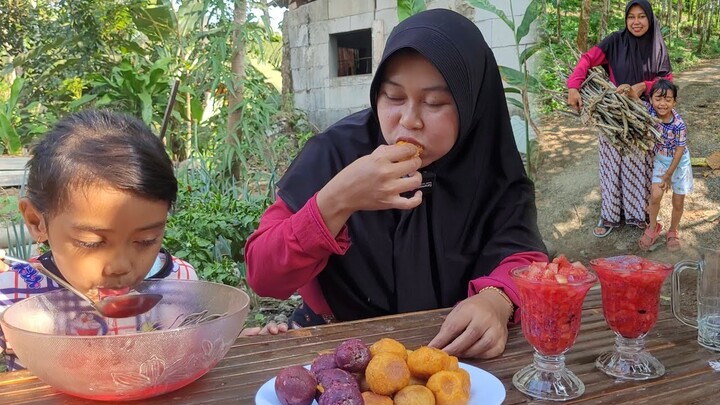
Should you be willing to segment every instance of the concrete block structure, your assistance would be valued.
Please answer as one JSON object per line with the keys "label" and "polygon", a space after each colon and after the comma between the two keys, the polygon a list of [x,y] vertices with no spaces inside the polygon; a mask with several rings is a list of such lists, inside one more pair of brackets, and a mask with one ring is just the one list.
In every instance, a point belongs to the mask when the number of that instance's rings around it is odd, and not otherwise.
{"label": "concrete block structure", "polygon": [[[289,42],[295,107],[307,112],[309,120],[320,129],[324,129],[344,116],[368,107],[370,82],[381,57],[385,43],[392,30],[398,23],[396,0],[290,0],[284,22]],[[426,0],[427,8],[446,8],[454,10],[466,16],[478,26],[492,49],[498,64],[518,69],[517,54],[536,42],[533,32],[522,40],[520,47],[516,48],[513,32],[505,23],[492,13],[472,7],[464,0]],[[512,13],[509,0],[489,0],[509,17],[514,16],[516,26],[520,24],[530,0],[512,0]]]}

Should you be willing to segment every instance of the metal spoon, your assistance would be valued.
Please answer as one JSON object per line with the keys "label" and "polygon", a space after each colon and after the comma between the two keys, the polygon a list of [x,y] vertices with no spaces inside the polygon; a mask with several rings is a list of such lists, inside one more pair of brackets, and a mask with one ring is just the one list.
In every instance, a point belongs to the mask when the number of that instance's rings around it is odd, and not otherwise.
{"label": "metal spoon", "polygon": [[6,261],[10,263],[26,264],[31,266],[46,276],[86,301],[102,316],[110,318],[121,318],[135,316],[146,312],[153,308],[163,297],[161,294],[141,293],[134,293],[108,297],[95,301],[75,288],[66,281],[52,273],[39,263],[30,263],[24,260],[9,256],[7,256],[5,250],[0,249],[0,260]]}

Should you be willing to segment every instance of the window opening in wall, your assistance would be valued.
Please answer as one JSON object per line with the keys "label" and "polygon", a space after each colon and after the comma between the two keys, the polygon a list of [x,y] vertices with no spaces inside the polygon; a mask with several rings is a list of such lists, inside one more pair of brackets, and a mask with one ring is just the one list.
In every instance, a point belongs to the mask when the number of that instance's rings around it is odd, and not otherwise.
{"label": "window opening in wall", "polygon": [[350,32],[331,34],[330,40],[331,46],[331,60],[337,69],[333,69],[337,77],[368,74],[372,74],[372,38],[370,29],[364,29]]}

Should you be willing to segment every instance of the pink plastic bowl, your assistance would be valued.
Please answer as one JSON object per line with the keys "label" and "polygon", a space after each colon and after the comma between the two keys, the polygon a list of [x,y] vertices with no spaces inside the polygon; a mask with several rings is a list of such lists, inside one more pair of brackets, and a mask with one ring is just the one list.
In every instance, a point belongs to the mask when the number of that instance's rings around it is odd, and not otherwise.
{"label": "pink plastic bowl", "polygon": [[84,398],[110,401],[143,399],[176,390],[198,379],[211,369],[223,358],[234,342],[242,328],[249,309],[249,296],[242,290],[221,284],[199,281],[160,280],[142,282],[137,291],[163,294],[163,300],[149,312],[140,316],[115,320],[100,317],[86,303],[65,290],[54,291],[24,300],[9,307],[0,317],[0,322],[6,338],[18,357],[20,362],[44,382],[65,393]]}

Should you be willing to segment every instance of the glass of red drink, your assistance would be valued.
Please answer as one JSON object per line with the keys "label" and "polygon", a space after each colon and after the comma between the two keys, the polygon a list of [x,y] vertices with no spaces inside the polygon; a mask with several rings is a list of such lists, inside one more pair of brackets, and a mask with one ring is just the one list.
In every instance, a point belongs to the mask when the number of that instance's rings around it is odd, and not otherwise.
{"label": "glass of red drink", "polygon": [[616,335],[614,350],[603,353],[596,359],[596,367],[608,375],[619,378],[635,380],[643,380],[661,377],[665,372],[665,367],[654,357],[645,350],[644,338],[657,321],[660,289],[665,279],[673,270],[673,266],[630,255],[591,260],[591,266],[599,277],[601,286],[603,313],[607,323]]}
{"label": "glass of red drink", "polygon": [[584,393],[585,387],[583,383],[576,375],[566,368],[564,354],[574,343],[580,327],[583,301],[588,291],[598,278],[579,263],[572,264],[562,256],[551,263],[534,263],[530,265],[513,269],[510,274],[518,288],[521,301],[521,324],[524,335],[535,350],[533,363],[517,372],[513,378],[513,384],[519,391],[536,398],[544,400],[563,401],[579,397]]}

